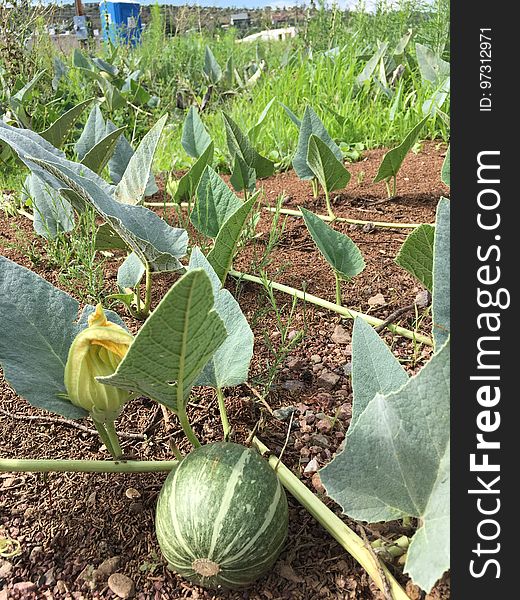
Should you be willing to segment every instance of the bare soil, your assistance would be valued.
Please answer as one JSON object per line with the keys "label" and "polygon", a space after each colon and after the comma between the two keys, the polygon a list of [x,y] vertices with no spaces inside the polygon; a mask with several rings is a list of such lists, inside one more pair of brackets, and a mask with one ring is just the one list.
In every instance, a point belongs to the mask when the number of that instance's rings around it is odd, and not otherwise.
{"label": "bare soil", "polygon": [[[165,475],[56,474],[0,474],[0,535],[19,541],[21,553],[0,562],[0,600],[24,598],[66,599],[117,598],[107,585],[107,573],[94,581],[92,571],[111,558],[111,569],[130,577],[135,585],[135,597],[141,600],[208,599],[292,600],[339,599],[379,600],[383,598],[363,569],[290,497],[290,532],[284,551],[271,573],[243,592],[212,592],[192,585],[167,569],[154,536],[154,505]],[[288,435],[289,421],[282,408],[295,407],[294,419],[283,461],[339,515],[340,509],[323,496],[318,476],[304,470],[315,458],[319,467],[329,462],[345,437],[351,417],[351,392],[350,371],[352,322],[312,305],[299,302],[290,318],[291,298],[275,293],[277,303],[291,340],[302,330],[303,338],[286,357],[282,351],[282,335],[265,291],[258,285],[228,278],[227,287],[235,294],[255,333],[255,349],[249,383],[227,391],[226,401],[235,441],[243,441],[258,422],[258,435],[274,453],[279,453]],[[336,215],[358,220],[432,224],[439,196],[450,194],[439,178],[446,147],[430,141],[417,153],[408,155],[398,179],[398,197],[388,200],[384,184],[371,184],[384,150],[367,151],[362,160],[349,166],[353,178],[344,192],[332,195]],[[57,416],[35,409],[16,395],[6,382],[0,379],[0,457],[105,459],[108,455],[87,420],[81,422],[83,429]],[[365,271],[342,288],[343,304],[384,319],[403,306],[411,305],[422,287],[393,261],[409,230],[387,229],[338,223],[334,226],[351,236],[363,253],[367,265]],[[314,245],[301,218],[287,217],[284,234],[266,258],[265,254],[273,215],[262,209],[256,232],[238,255],[233,268],[255,274],[261,265],[272,279],[334,301],[334,276]],[[190,450],[174,417],[166,424],[161,411],[152,401],[141,399],[128,404],[117,424],[125,454],[141,459],[171,459],[170,440],[174,440],[185,453]],[[73,294],[78,289],[66,286],[56,266],[49,263],[43,241],[35,236],[27,218],[0,216],[0,249],[3,255],[34,270],[55,285]],[[292,170],[264,180],[264,204],[274,205],[277,195],[284,194],[284,208],[305,207],[323,215],[326,211],[323,197],[313,198],[309,184],[298,180]],[[196,433],[206,443],[221,440],[222,434],[216,399],[210,390],[196,389],[189,408]],[[431,351],[386,331],[381,333],[410,372],[417,370]],[[395,323],[428,335],[431,323],[428,309],[406,312]],[[392,539],[409,532],[399,523],[364,525],[368,537]],[[105,260],[104,271],[107,293],[116,291],[115,274],[123,257],[117,255]],[[154,306],[175,280],[175,275],[158,276],[154,288]],[[414,600],[425,597],[402,575],[402,566],[389,565]],[[449,599],[449,576],[444,577],[427,599]],[[172,224],[176,218],[172,210],[156,209]],[[127,317],[128,328],[135,332],[140,324]],[[362,526],[343,517],[354,530]]]}

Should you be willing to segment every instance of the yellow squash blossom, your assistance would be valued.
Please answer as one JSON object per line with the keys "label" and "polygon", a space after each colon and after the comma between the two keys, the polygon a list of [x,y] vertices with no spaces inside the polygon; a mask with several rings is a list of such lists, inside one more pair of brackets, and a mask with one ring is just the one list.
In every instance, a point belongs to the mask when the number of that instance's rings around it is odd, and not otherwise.
{"label": "yellow squash blossom", "polygon": [[65,386],[71,403],[89,412],[94,420],[100,423],[113,422],[117,417],[122,407],[130,396],[130,392],[97,382],[96,377],[112,375],[127,352],[133,340],[133,336],[128,332],[118,325],[108,321],[101,305],[98,304],[95,311],[88,319],[88,326],[77,335],[70,348],[65,369]]}

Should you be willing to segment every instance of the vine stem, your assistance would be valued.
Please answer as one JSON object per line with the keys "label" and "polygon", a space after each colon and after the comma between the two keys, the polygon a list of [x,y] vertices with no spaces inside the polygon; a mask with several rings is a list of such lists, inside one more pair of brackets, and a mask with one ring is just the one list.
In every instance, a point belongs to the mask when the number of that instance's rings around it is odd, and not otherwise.
{"label": "vine stem", "polygon": [[[392,600],[410,600],[400,585],[388,570],[367,548],[361,538],[338,517],[310,490],[274,455],[270,455],[268,461],[283,485],[295,498],[370,575],[380,590],[384,591],[387,583],[392,595]],[[258,438],[254,437],[251,444],[263,455],[269,454],[269,450]]]}
{"label": "vine stem", "polygon": [[137,473],[152,472],[166,472],[176,468],[179,463],[179,460],[165,461],[115,461],[93,460],[72,460],[50,459],[0,459],[0,472],[81,472],[104,473],[116,473],[133,472]]}
{"label": "vine stem", "polygon": [[[329,222],[334,221],[360,225],[371,225],[375,227],[386,228],[393,228],[414,229],[420,226],[419,224],[407,223],[382,222],[380,221],[371,221],[341,217],[335,217],[333,218],[327,215],[321,215],[317,214],[316,216],[321,219]],[[282,208],[278,211],[282,214],[303,218],[302,213],[298,210]],[[276,207],[263,207],[264,210],[271,212],[276,212]]]}
{"label": "vine stem", "polygon": [[225,401],[222,389],[217,386],[216,391],[220,415],[223,427],[223,433],[224,441],[228,441],[229,436],[231,429],[229,422],[225,405]]}
{"label": "vine stem", "polygon": [[325,195],[326,206],[329,218],[332,221],[336,220],[336,216],[332,208],[330,200],[330,195],[327,189],[324,189]]}
{"label": "vine stem", "polygon": [[[371,325],[376,326],[382,325],[384,321],[376,317],[342,306],[295,288],[281,284],[271,280],[267,280],[267,283],[274,289],[285,293],[310,303],[335,312],[348,319],[361,318]],[[426,336],[396,325],[390,324],[386,327],[394,333],[423,344],[433,346],[432,340]],[[230,270],[228,274],[236,278],[262,285],[266,282],[259,277],[233,270]]]}
{"label": "vine stem", "polygon": [[120,459],[123,455],[123,454],[115,427],[114,422],[105,422],[105,428],[113,450],[114,451],[113,456],[116,460]]}
{"label": "vine stem", "polygon": [[202,447],[190,424],[187,415],[186,411],[184,407],[178,409],[177,414],[180,423],[183,430],[191,444],[196,448]]}
{"label": "vine stem", "polygon": [[337,305],[341,307],[342,306],[341,289],[341,280],[340,276],[336,270],[334,270],[335,280],[336,302]]}
{"label": "vine stem", "polygon": [[[113,447],[112,440],[108,433],[108,432],[104,423],[99,422],[92,418],[100,438],[107,449],[114,459],[117,460],[121,455],[121,450],[119,447],[119,454],[116,448]],[[116,436],[117,439],[117,433]]]}
{"label": "vine stem", "polygon": [[[321,215],[317,214],[316,216],[322,220],[330,222],[334,221],[360,225],[370,225],[381,228],[391,228],[414,229],[420,226],[420,224],[376,221],[346,218],[337,216],[333,217],[326,215]],[[177,203],[171,202],[167,203],[163,202],[144,202],[143,205],[149,207],[188,207],[188,203]],[[278,212],[281,214],[303,218],[302,214],[299,210],[282,208]],[[263,206],[263,210],[274,213],[278,210],[274,207]]]}

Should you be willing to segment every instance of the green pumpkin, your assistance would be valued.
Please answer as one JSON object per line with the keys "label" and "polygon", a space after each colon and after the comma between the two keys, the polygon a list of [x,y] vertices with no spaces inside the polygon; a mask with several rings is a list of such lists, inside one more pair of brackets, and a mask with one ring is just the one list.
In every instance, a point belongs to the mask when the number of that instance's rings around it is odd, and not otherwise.
{"label": "green pumpkin", "polygon": [[208,588],[225,587],[235,589],[248,586],[272,567],[285,543],[288,527],[288,511],[285,493],[275,473],[255,450],[234,443],[220,442],[201,447],[189,454],[167,478],[159,496],[156,513],[156,534],[163,554],[173,570],[191,581]]}

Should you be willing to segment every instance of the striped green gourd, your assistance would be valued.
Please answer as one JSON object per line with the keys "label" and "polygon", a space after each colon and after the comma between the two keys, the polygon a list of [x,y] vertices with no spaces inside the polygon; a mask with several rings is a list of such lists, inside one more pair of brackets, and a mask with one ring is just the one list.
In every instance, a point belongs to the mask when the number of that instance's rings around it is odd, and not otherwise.
{"label": "striped green gourd", "polygon": [[190,580],[207,588],[244,588],[268,571],[276,560],[283,546],[288,531],[288,511],[285,493],[276,475],[263,458],[254,450],[235,443],[219,442],[201,447],[191,452],[167,478],[159,496],[156,513],[156,534],[163,554],[173,570]]}

